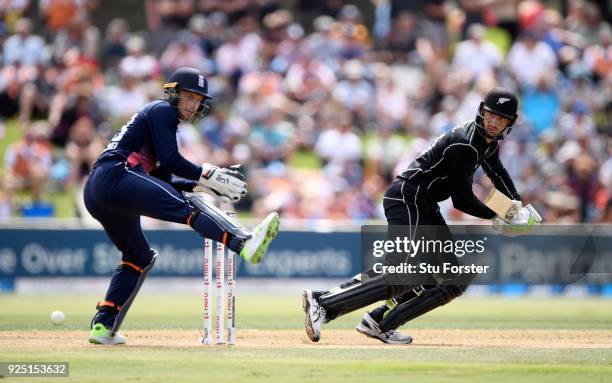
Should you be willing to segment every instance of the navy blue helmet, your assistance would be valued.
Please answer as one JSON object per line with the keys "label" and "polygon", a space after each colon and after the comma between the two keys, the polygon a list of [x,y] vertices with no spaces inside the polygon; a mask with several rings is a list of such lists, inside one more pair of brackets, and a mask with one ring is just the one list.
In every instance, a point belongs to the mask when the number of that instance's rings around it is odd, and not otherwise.
{"label": "navy blue helmet", "polygon": [[172,105],[176,107],[179,99],[178,92],[184,90],[196,93],[204,97],[195,113],[189,118],[189,122],[195,123],[208,114],[210,107],[209,100],[213,99],[208,93],[208,81],[204,75],[197,69],[188,67],[183,67],[178,69],[169,77],[168,81],[163,85],[164,89],[164,98]]}

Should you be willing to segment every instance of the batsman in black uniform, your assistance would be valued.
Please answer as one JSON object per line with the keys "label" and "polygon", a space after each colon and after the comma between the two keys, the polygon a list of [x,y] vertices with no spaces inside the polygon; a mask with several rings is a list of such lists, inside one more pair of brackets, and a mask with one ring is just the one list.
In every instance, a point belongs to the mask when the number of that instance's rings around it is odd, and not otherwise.
{"label": "batsman in black uniform", "polygon": [[[436,226],[450,233],[437,203],[451,197],[454,207],[468,214],[484,219],[493,219],[497,214],[481,202],[472,192],[473,174],[480,165],[496,188],[519,205],[519,213],[505,224],[522,228],[533,223],[530,217],[531,211],[522,207],[521,198],[499,158],[499,141],[509,134],[517,117],[518,102],[516,96],[506,89],[498,87],[489,91],[480,105],[475,119],[456,126],[453,130],[437,138],[430,147],[415,160],[406,171],[399,175],[386,191],[383,202],[384,210],[389,227],[408,227],[412,239],[422,225]],[[364,272],[338,287],[329,291],[305,291],[302,299],[306,315],[305,326],[308,337],[316,343],[320,338],[322,325],[342,315],[367,306],[378,301],[386,300],[385,304],[365,314],[357,329],[360,333],[387,343],[404,344],[411,343],[412,338],[397,331],[401,325],[460,296],[467,288],[477,274],[458,274],[446,279],[439,275],[432,275],[427,283],[406,281],[399,283],[389,274],[372,275]]]}

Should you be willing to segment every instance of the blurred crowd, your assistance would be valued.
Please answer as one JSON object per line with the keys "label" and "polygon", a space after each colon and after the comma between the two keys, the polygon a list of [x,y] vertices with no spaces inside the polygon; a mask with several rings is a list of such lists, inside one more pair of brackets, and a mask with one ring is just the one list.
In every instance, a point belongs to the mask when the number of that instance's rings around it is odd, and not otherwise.
{"label": "blurred crowd", "polygon": [[[44,202],[49,191],[73,193],[77,215],[84,215],[79,190],[108,137],[147,102],[161,96],[163,79],[178,67],[191,66],[206,72],[214,102],[211,114],[196,126],[181,124],[178,135],[182,154],[195,163],[208,162],[222,166],[243,163],[249,179],[249,196],[237,207],[258,216],[275,209],[285,218],[363,220],[384,217],[380,203],[386,187],[434,138],[475,115],[481,99],[490,88],[501,84],[520,96],[520,118],[509,137],[502,142],[501,157],[524,200],[535,204],[547,222],[612,222],[612,33],[607,1],[463,0],[373,0],[366,10],[340,0],[292,1],[290,10],[274,0],[148,0],[143,3],[147,29],[133,31],[126,20],[118,16],[101,29],[91,22],[103,2],[93,0],[0,1],[0,136],[6,135],[9,121],[18,121],[22,137],[7,148],[1,173],[0,217],[45,214],[44,208],[31,212],[23,201]],[[480,170],[475,175],[474,192],[482,198],[492,185]],[[469,220],[448,201],[442,203],[442,212],[449,221]],[[37,25],[25,15],[36,12],[45,23]]]}

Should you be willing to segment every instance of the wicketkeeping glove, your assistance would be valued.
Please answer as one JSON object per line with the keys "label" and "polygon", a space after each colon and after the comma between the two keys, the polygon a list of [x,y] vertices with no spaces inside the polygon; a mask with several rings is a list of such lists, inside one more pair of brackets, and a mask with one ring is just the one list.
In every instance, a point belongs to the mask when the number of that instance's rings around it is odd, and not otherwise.
{"label": "wicketkeeping glove", "polygon": [[247,192],[247,188],[246,177],[240,171],[240,165],[234,165],[229,168],[220,168],[209,164],[205,163],[202,165],[203,171],[199,180],[199,184],[193,191],[211,191],[219,197],[225,197],[234,203],[238,202]]}

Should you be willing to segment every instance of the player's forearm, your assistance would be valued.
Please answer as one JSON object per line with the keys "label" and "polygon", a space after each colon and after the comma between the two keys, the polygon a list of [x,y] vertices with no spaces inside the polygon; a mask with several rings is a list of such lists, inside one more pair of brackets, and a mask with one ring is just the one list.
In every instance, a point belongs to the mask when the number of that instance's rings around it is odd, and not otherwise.
{"label": "player's forearm", "polygon": [[173,176],[170,171],[162,166],[159,166],[151,171],[149,174],[155,177],[168,183],[178,191],[185,191],[192,192],[194,187],[199,183],[197,181]]}
{"label": "player's forearm", "polygon": [[499,172],[499,177],[492,179],[493,182],[496,188],[501,191],[507,196],[511,199],[521,201],[521,197],[516,188],[512,180],[506,170],[503,167]]}
{"label": "player's forearm", "polygon": [[476,197],[473,193],[456,193],[451,196],[452,201],[455,208],[465,213],[479,218],[486,219],[492,219],[497,215],[494,211],[489,208],[479,200]]}
{"label": "player's forearm", "polygon": [[202,168],[192,163],[184,158],[177,152],[172,155],[165,158],[160,158],[160,162],[163,167],[167,169],[173,174],[186,179],[191,180],[198,180],[202,173]]}
{"label": "player's forearm", "polygon": [[178,177],[171,177],[170,184],[178,191],[182,191],[193,192],[194,187],[198,186],[198,181],[186,179]]}
{"label": "player's forearm", "polygon": [[520,195],[516,189],[514,183],[505,168],[498,159],[492,161],[486,160],[483,163],[483,168],[488,176],[491,180],[495,186],[495,188],[503,193],[511,199],[520,201],[521,199]]}
{"label": "player's forearm", "polygon": [[171,174],[167,169],[162,166],[158,166],[149,172],[149,175],[153,176],[168,183],[172,182],[171,181]]}

